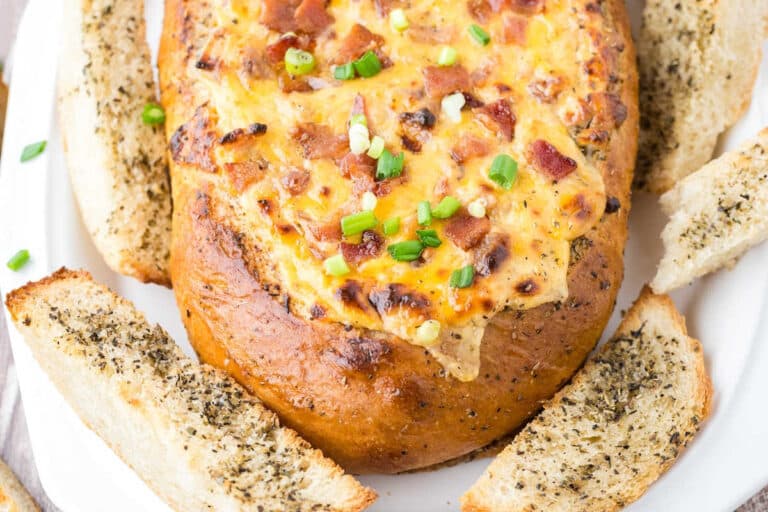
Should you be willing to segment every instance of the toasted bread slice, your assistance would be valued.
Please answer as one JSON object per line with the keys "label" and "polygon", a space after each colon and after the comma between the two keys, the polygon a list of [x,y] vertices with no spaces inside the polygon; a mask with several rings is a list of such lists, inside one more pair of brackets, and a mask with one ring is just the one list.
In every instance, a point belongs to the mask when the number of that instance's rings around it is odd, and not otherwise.
{"label": "toasted bread slice", "polygon": [[37,512],[40,510],[27,491],[21,484],[11,470],[4,462],[0,460],[0,512]]}
{"label": "toasted bread slice", "polygon": [[169,285],[169,254],[171,227],[171,201],[164,127],[143,124],[142,113],[146,104],[155,101],[155,88],[150,54],[145,35],[143,0],[65,0],[62,50],[59,67],[59,115],[68,169],[82,218],[97,248],[112,269],[143,281]]}
{"label": "toasted bread slice", "polygon": [[646,288],[624,319],[616,334],[548,404],[492,463],[476,484],[462,498],[462,511],[467,512],[599,512],[616,511],[639,498],[658,477],[668,469],[695,434],[710,411],[711,383],[705,369],[702,348],[698,341],[687,336],[684,320],[668,297],[654,295]]}
{"label": "toasted bread slice", "polygon": [[86,425],[93,429],[169,505],[179,511],[311,511],[361,511],[376,498],[374,494],[290,430],[279,425],[277,417],[231,378],[207,365],[200,365],[188,358],[159,326],[152,326],[132,305],[92,279],[89,274],[62,269],[49,277],[9,293],[6,302],[16,325],[24,336],[38,362]]}
{"label": "toasted bread slice", "polygon": [[651,286],[656,293],[665,293],[689,282],[698,277],[727,265],[756,244],[768,238],[768,127],[753,139],[746,142],[737,149],[722,155],[682,181],[660,198],[661,207],[671,218],[661,234],[665,252]]}
{"label": "toasted bread slice", "polygon": [[641,126],[638,162],[636,177],[639,185],[658,194],[667,191],[677,182],[706,163],[711,159],[719,135],[738,120],[748,106],[761,57],[761,45],[765,35],[768,4],[765,0],[648,0],[643,15],[643,25],[638,41],[638,56],[640,71],[640,92]]}

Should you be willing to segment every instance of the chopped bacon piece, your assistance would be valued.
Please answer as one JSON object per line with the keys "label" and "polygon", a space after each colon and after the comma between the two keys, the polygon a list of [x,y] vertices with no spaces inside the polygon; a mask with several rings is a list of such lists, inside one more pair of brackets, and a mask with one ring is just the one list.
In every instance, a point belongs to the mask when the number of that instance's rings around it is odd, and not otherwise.
{"label": "chopped bacon piece", "polygon": [[321,32],[334,22],[334,18],[327,12],[325,0],[303,0],[294,12],[294,16],[298,29],[306,33],[314,35]]}
{"label": "chopped bacon piece", "polygon": [[420,152],[422,148],[422,144],[428,141],[430,137],[429,131],[433,128],[436,122],[436,116],[427,108],[423,108],[415,112],[403,112],[399,117],[402,132],[401,137],[402,146],[409,151],[416,153]]}
{"label": "chopped bacon piece", "polygon": [[241,193],[246,190],[249,186],[262,178],[269,164],[265,160],[248,160],[240,162],[224,163],[224,171],[228,174],[233,186],[236,191]]}
{"label": "chopped bacon piece", "polygon": [[343,157],[340,163],[340,170],[343,177],[353,180],[353,191],[358,195],[373,189],[375,184],[375,174],[377,161],[365,154],[357,155],[349,153]]}
{"label": "chopped bacon piece", "polygon": [[415,112],[405,112],[399,115],[401,123],[412,125],[422,128],[430,129],[433,128],[436,122],[436,116],[427,108],[423,108]]}
{"label": "chopped bacon piece", "polygon": [[504,136],[509,141],[513,140],[516,122],[516,117],[508,100],[502,98],[475,111],[481,120],[489,129],[494,130],[499,129]]}
{"label": "chopped bacon piece", "polygon": [[312,40],[306,35],[299,36],[293,33],[289,33],[282,36],[275,42],[266,47],[266,59],[273,66],[284,63],[285,54],[289,48],[297,48],[307,50],[312,47]]}
{"label": "chopped bacon piece", "polygon": [[451,156],[457,163],[461,164],[473,158],[487,155],[491,151],[491,146],[487,140],[471,134],[467,134],[462,136],[453,148],[451,152]]}
{"label": "chopped bacon piece", "polygon": [[453,243],[464,251],[468,251],[480,243],[491,228],[491,221],[486,217],[478,218],[470,215],[465,211],[461,211],[449,220],[445,227],[445,234]]}
{"label": "chopped bacon piece", "polygon": [[440,25],[442,26],[412,24],[408,29],[406,33],[411,40],[418,43],[427,44],[449,44],[456,38],[456,27],[453,25]]}
{"label": "chopped bacon piece", "polygon": [[534,166],[539,170],[555,180],[559,180],[567,176],[577,168],[577,163],[572,159],[562,154],[551,144],[543,140],[535,140],[529,147],[530,158]]}
{"label": "chopped bacon piece", "polygon": [[335,219],[324,223],[316,222],[308,222],[306,225],[309,231],[309,235],[314,238],[314,240],[321,242],[339,241],[343,237],[339,220]]}
{"label": "chopped bacon piece", "polygon": [[292,134],[293,139],[297,141],[302,148],[304,157],[310,160],[326,158],[340,160],[349,151],[347,135],[336,135],[329,126],[312,123],[302,123],[296,127]]}
{"label": "chopped bacon piece", "polygon": [[278,84],[281,90],[282,91],[287,93],[300,92],[311,92],[313,89],[309,82],[304,77],[294,77],[284,71],[278,74]]}
{"label": "chopped bacon piece", "polygon": [[296,9],[302,0],[264,0],[260,19],[259,21],[271,29],[280,32],[287,32],[294,31],[298,29],[294,14]]}
{"label": "chopped bacon piece", "polygon": [[281,181],[282,186],[292,195],[297,195],[303,193],[309,185],[310,179],[310,173],[303,169],[295,168],[291,168],[286,174],[282,176]]}
{"label": "chopped bacon piece", "polygon": [[[508,4],[511,10],[520,14],[531,15],[542,13],[544,10],[545,4],[545,0],[501,0]],[[500,1],[498,0],[490,0],[493,1]]]}
{"label": "chopped bacon piece", "polygon": [[528,91],[541,102],[546,103],[552,103],[562,91],[564,86],[563,78],[550,74],[533,80],[528,85]]}
{"label": "chopped bacon piece", "polygon": [[361,242],[357,244],[353,244],[342,242],[340,248],[345,261],[350,263],[357,264],[368,259],[376,257],[381,253],[384,246],[384,240],[382,236],[371,230],[365,230],[362,235]]}
{"label": "chopped bacon piece", "polygon": [[501,41],[504,43],[509,44],[513,44],[521,46],[525,45],[526,41],[526,35],[528,20],[524,17],[514,14],[510,14],[504,13],[502,24]]}
{"label": "chopped bacon piece", "polygon": [[440,99],[445,96],[452,93],[465,91],[471,89],[471,78],[469,73],[461,64],[448,67],[428,66],[423,71],[426,92],[429,97]]}
{"label": "chopped bacon piece", "polygon": [[336,64],[345,64],[358,58],[366,52],[370,50],[379,50],[385,41],[383,37],[373,33],[364,26],[356,23],[345,37],[333,61]]}
{"label": "chopped bacon piece", "polygon": [[467,8],[471,16],[480,23],[486,23],[494,11],[494,10],[488,0],[469,0],[467,4]]}

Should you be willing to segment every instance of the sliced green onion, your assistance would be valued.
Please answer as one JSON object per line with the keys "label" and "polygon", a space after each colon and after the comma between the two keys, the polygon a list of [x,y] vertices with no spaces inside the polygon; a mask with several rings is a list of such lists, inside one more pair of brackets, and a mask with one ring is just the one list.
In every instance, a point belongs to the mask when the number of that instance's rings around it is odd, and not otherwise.
{"label": "sliced green onion", "polygon": [[487,31],[486,32],[483,28],[476,24],[471,24],[468,30],[473,39],[480,45],[485,46],[489,44],[491,40],[491,38]]}
{"label": "sliced green onion", "polygon": [[456,213],[461,206],[459,200],[451,196],[445,196],[435,208],[431,212],[433,217],[440,219],[447,219]]}
{"label": "sliced green onion", "polygon": [[390,24],[393,30],[398,32],[402,32],[409,28],[409,22],[407,18],[403,9],[398,8],[391,11],[390,16]]}
{"label": "sliced green onion", "polygon": [[24,146],[22,151],[21,158],[21,162],[26,162],[42,154],[46,147],[48,141],[41,141]]}
{"label": "sliced green onion", "polygon": [[385,147],[385,142],[383,138],[379,136],[374,136],[371,140],[370,147],[367,153],[368,156],[375,159],[379,159],[382,155],[384,151]]}
{"label": "sliced green onion", "polygon": [[382,64],[376,54],[371,50],[369,50],[361,57],[353,63],[356,71],[361,77],[369,78],[374,76],[381,72],[382,68]]}
{"label": "sliced green onion", "polygon": [[400,217],[395,217],[388,219],[383,222],[383,231],[386,236],[391,236],[395,234],[399,231],[400,227],[400,221],[401,221]]}
{"label": "sliced green onion", "polygon": [[441,50],[438,59],[438,65],[446,67],[455,64],[457,60],[458,54],[455,48],[448,46],[444,46]]}
{"label": "sliced green onion", "polygon": [[367,117],[363,114],[356,114],[351,117],[350,122],[350,126],[354,125],[359,124],[366,127],[368,126]]}
{"label": "sliced green onion", "polygon": [[467,208],[469,214],[473,217],[480,218],[485,217],[486,213],[487,201],[483,198],[478,198],[470,203]]}
{"label": "sliced green onion", "polygon": [[511,189],[515,182],[517,177],[518,164],[513,158],[505,154],[500,154],[493,161],[489,174],[489,178],[503,188],[507,190]]}
{"label": "sliced green onion", "polygon": [[404,154],[402,151],[398,156],[394,156],[391,152],[386,149],[384,149],[378,160],[376,174],[376,180],[383,180],[398,177],[402,174],[404,159]]}
{"label": "sliced green onion", "polygon": [[441,324],[435,320],[427,320],[416,329],[415,343],[424,346],[433,346],[438,340],[441,328]]}
{"label": "sliced green onion", "polygon": [[165,122],[166,116],[165,112],[162,107],[158,104],[154,103],[147,103],[144,107],[142,113],[142,120],[144,124],[151,125],[157,125],[161,124]]}
{"label": "sliced green onion", "polygon": [[324,261],[324,268],[327,274],[334,276],[341,276],[349,273],[350,269],[346,262],[341,254],[336,255],[328,258]]}
{"label": "sliced green onion", "polygon": [[418,203],[417,212],[417,218],[418,224],[423,226],[431,224],[432,218],[432,214],[430,205],[429,201],[422,201]]}
{"label": "sliced green onion", "polygon": [[454,123],[460,123],[462,119],[462,114],[461,112],[466,103],[466,97],[460,92],[458,92],[444,97],[441,102],[442,110],[445,116]]}
{"label": "sliced green onion", "polygon": [[424,249],[424,245],[420,241],[414,240],[407,241],[401,242],[395,244],[389,245],[387,249],[392,258],[398,261],[408,262],[416,260],[420,257]]}
{"label": "sliced green onion", "polygon": [[314,56],[310,53],[296,48],[290,48],[286,51],[285,60],[286,71],[293,76],[307,74],[314,70],[316,63]]}
{"label": "sliced green onion", "polygon": [[416,232],[417,236],[423,245],[427,247],[439,247],[442,243],[437,234],[436,230],[417,230]]}
{"label": "sliced green onion", "polygon": [[342,233],[346,236],[352,236],[373,228],[377,225],[377,219],[372,211],[364,211],[346,216],[341,219]]}
{"label": "sliced green onion", "polygon": [[355,78],[356,74],[354,65],[351,63],[341,65],[334,67],[334,78],[338,80],[350,80]]}
{"label": "sliced green onion", "polygon": [[350,150],[353,154],[359,155],[365,153],[370,147],[369,131],[368,131],[367,127],[361,124],[353,124],[350,128],[348,133]]}
{"label": "sliced green onion", "polygon": [[367,190],[363,195],[361,201],[362,210],[367,211],[374,210],[377,204],[377,198],[375,194]]}
{"label": "sliced green onion", "polygon": [[19,251],[10,258],[7,263],[7,267],[14,272],[18,271],[26,265],[30,258],[30,254],[28,250],[24,249]]}
{"label": "sliced green onion", "polygon": [[474,268],[472,265],[468,265],[452,272],[449,283],[449,286],[453,288],[466,288],[472,285],[474,278]]}

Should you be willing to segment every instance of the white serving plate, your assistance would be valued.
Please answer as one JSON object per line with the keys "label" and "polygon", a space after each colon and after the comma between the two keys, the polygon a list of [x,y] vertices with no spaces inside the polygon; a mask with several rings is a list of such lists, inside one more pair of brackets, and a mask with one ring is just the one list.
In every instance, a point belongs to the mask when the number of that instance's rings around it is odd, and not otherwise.
{"label": "white serving plate", "polygon": [[[732,270],[720,272],[672,295],[686,316],[691,333],[703,342],[715,389],[714,415],[676,465],[638,502],[627,509],[633,511],[732,511],[768,482],[768,319],[765,300],[768,289],[768,244],[752,250]],[[55,76],[61,3],[48,0],[31,0],[22,21],[13,60],[14,65],[0,182],[0,288],[6,292],[29,280],[38,279],[63,265],[87,269],[118,292],[136,302],[152,321],[160,322],[177,340],[191,355],[171,291],[112,274],[97,254],[79,219],[66,174],[55,115]],[[51,500],[65,512],[124,512],[169,510],[130,469],[121,462],[96,435],[85,428],[34,361],[26,345],[9,321],[10,334],[35,458],[42,482]],[[428,512],[458,510],[458,497],[473,483],[490,461],[485,459],[431,472],[394,476],[367,476],[360,478],[381,494],[372,511]],[[637,195],[631,217],[631,232],[626,254],[627,276],[607,332],[612,332],[620,316],[653,274],[661,251],[658,235],[664,222],[653,197]],[[764,59],[751,108],[742,121],[723,138],[722,149],[730,148],[768,124],[768,56]],[[162,0],[147,0],[150,42],[156,47],[160,32]],[[44,155],[22,165],[18,158],[24,145],[44,138],[50,142]],[[19,248],[29,248],[32,261],[19,273],[10,272],[3,263]],[[629,0],[634,23],[642,0]]]}

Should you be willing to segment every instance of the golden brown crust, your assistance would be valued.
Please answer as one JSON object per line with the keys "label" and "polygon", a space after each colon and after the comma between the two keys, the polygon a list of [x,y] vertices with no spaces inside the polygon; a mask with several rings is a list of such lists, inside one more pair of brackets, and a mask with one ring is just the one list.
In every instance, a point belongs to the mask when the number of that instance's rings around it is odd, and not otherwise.
{"label": "golden brown crust", "polygon": [[[629,207],[629,192],[637,138],[637,84],[634,53],[623,3],[617,0],[591,5],[591,15],[605,17],[615,33],[599,34],[618,41],[623,49],[614,51],[604,42],[604,53],[614,52],[602,72],[614,78],[617,93],[627,108],[626,122],[609,133],[609,141],[598,151],[608,197],[615,198],[622,207],[604,216],[587,235],[574,242],[569,277],[569,298],[563,303],[549,304],[527,311],[506,311],[493,318],[482,344],[480,377],[468,383],[444,377],[440,365],[422,349],[387,336],[332,324],[304,320],[290,313],[290,303],[264,289],[247,263],[256,249],[243,245],[243,237],[227,225],[226,205],[212,204],[204,179],[189,179],[184,165],[173,164],[174,213],[172,275],[177,298],[190,339],[203,360],[229,371],[279,414],[282,420],[346,469],[356,472],[397,472],[431,465],[466,454],[508,433],[538,410],[571,376],[592,349],[610,315],[623,274],[622,258]],[[207,6],[204,0],[167,0],[165,26],[160,58],[162,95],[170,119],[185,120],[192,117],[195,92],[183,76],[185,61],[199,46],[195,28]],[[169,122],[169,136],[176,128]]]}

